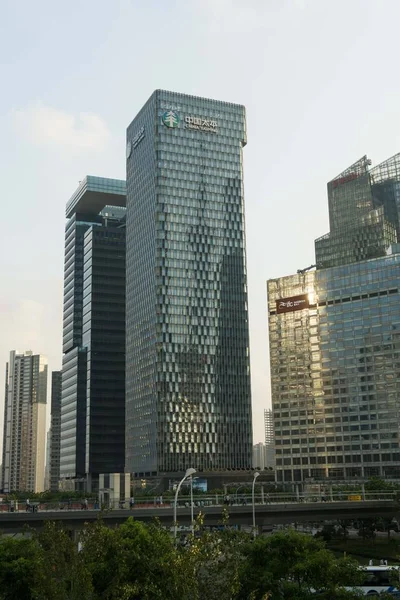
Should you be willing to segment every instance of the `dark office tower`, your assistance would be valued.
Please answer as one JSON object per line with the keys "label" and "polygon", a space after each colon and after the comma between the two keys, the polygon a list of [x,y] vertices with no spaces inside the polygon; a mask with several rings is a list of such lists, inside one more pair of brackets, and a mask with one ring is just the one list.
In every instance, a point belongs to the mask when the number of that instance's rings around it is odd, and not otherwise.
{"label": "dark office tower", "polygon": [[398,242],[398,210],[400,195],[400,154],[372,169],[368,170],[369,162],[365,157],[328,184],[328,192],[331,233],[316,241],[317,270],[299,269],[296,274],[268,281],[268,296],[272,398],[275,431],[277,481],[304,482],[316,479],[342,479],[377,476],[400,477],[400,297],[400,246]]}
{"label": "dark office tower", "polygon": [[50,462],[50,491],[58,491],[59,487],[60,471],[60,445],[61,423],[61,395],[62,371],[53,371],[52,374],[51,401],[51,407]]}
{"label": "dark office tower", "polygon": [[127,131],[127,288],[126,407],[126,470],[139,474],[183,471],[191,466],[199,470],[249,468],[252,462],[252,437],[246,268],[242,149],[246,142],[245,108],[239,105],[157,90],[134,119]]}
{"label": "dark office tower", "polygon": [[[121,217],[111,218],[111,214],[105,219],[101,228],[92,227],[86,232],[84,242],[83,328],[83,346],[87,348],[86,440],[85,449],[85,471],[88,475],[103,473],[123,473],[125,466],[125,289],[126,285],[125,268],[125,224],[121,225]],[[119,208],[120,216],[125,216]]]}
{"label": "dark office tower", "polygon": [[63,356],[61,413],[60,477],[74,479],[85,478],[89,489],[95,487],[98,473],[122,472],[124,465],[125,407],[125,375],[124,371],[125,341],[125,221],[126,188],[124,181],[87,176],[67,204],[66,214],[67,218],[65,249]]}

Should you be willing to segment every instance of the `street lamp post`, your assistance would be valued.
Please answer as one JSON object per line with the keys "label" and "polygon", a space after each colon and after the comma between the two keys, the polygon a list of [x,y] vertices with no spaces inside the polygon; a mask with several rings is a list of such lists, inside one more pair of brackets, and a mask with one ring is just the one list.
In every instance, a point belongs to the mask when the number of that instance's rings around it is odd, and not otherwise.
{"label": "street lamp post", "polygon": [[253,536],[255,539],[256,535],[256,529],[255,508],[255,483],[257,478],[259,477],[260,473],[256,471],[254,474],[253,478],[252,487],[252,501],[253,521]]}
{"label": "street lamp post", "polygon": [[[185,480],[190,477],[197,472],[194,468],[188,468],[184,476],[177,486],[175,494],[174,507],[174,540],[176,540],[177,532],[177,501],[179,492],[182,485]],[[193,512],[192,489],[192,480],[191,483],[191,504],[192,532],[193,530]]]}
{"label": "street lamp post", "polygon": [[237,487],[235,491],[236,500],[236,504],[239,504],[238,499],[238,493],[239,489],[240,489],[245,486],[241,485]]}
{"label": "street lamp post", "polygon": [[193,495],[193,475],[191,475],[190,478],[190,489],[191,509],[191,527],[192,535],[194,535],[194,514]]}

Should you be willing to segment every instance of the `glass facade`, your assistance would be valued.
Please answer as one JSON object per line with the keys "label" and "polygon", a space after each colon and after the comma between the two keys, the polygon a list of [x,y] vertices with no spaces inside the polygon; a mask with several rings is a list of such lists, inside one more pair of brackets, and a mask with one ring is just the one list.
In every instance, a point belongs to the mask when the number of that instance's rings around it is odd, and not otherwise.
{"label": "glass facade", "polygon": [[127,335],[126,360],[126,469],[137,474],[183,471],[190,466],[200,470],[251,467],[252,438],[244,216],[242,149],[246,142],[245,109],[238,105],[158,90],[149,99],[127,130]]}
{"label": "glass facade", "polygon": [[272,392],[275,430],[277,477],[279,481],[305,481],[311,478],[341,478],[379,476],[400,477],[399,420],[400,398],[400,314],[399,291],[400,271],[399,218],[400,196],[400,153],[371,169],[366,155],[328,183],[330,233],[316,240],[316,272],[299,271],[294,275],[268,281],[268,298]]}
{"label": "glass facade", "polygon": [[62,387],[61,410],[60,474],[62,478],[84,477],[85,470],[84,437],[86,413],[86,349],[82,345],[83,285],[83,262],[84,235],[94,222],[98,224],[100,220],[97,215],[85,215],[75,214],[67,221],[65,236],[64,291],[63,341]]}
{"label": "glass facade", "polygon": [[125,342],[125,217],[126,189],[124,181],[87,176],[82,182],[68,203],[66,213],[69,218],[66,226],[64,280],[63,360],[62,376],[61,411],[60,478],[80,478],[86,476],[88,483],[101,472],[120,472],[124,467],[124,447],[125,379],[124,364]]}
{"label": "glass facade", "polygon": [[[400,304],[399,300],[400,254],[339,267],[299,274],[268,281],[268,290],[272,394],[274,415],[277,473],[278,481],[304,481],[310,478],[347,478],[357,476],[400,476],[399,421],[400,397]],[[308,301],[306,307],[279,313],[280,301],[306,294]]]}
{"label": "glass facade", "polygon": [[400,175],[400,153],[369,170],[371,161],[365,156],[328,183],[328,192],[330,232],[315,241],[316,262],[317,268],[327,268],[361,261],[385,255],[388,247],[399,240]]}
{"label": "glass facade", "polygon": [[83,326],[82,342],[87,351],[85,469],[85,473],[123,473],[125,465],[125,277],[125,226],[119,219],[115,220],[109,218],[101,227],[92,227],[86,232],[84,240]]}

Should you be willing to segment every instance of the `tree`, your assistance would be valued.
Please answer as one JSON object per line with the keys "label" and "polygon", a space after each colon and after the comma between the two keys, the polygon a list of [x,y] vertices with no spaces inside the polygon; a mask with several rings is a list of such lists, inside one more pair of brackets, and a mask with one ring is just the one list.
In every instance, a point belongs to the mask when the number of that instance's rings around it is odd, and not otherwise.
{"label": "tree", "polygon": [[376,535],[376,523],[371,519],[367,519],[363,520],[359,520],[359,524],[358,535],[364,539],[365,540],[374,540]]}
{"label": "tree", "polygon": [[349,534],[348,530],[352,525],[352,521],[347,519],[339,519],[337,522],[340,528],[340,532],[344,540],[347,541]]}
{"label": "tree", "polygon": [[45,563],[44,572],[49,599],[54,600],[90,600],[92,592],[92,586],[90,574],[84,562],[83,557],[78,550],[78,546],[65,529],[56,524],[51,522],[47,522],[42,532],[34,533]]}
{"label": "tree", "polygon": [[87,527],[82,537],[83,548],[81,554],[93,580],[94,599],[109,600],[159,600],[196,600],[196,585],[192,562],[185,563],[183,551],[175,548],[169,533],[156,522],[146,526],[130,517],[124,524],[114,530],[108,528],[100,521]]}
{"label": "tree", "polygon": [[315,537],[317,538],[321,538],[322,540],[326,542],[330,542],[333,538],[337,537],[337,529],[334,523],[325,523],[321,530],[316,533]]}
{"label": "tree", "polygon": [[392,483],[386,481],[378,477],[371,477],[365,484],[365,490],[372,492],[389,491],[393,491],[395,488]]}
{"label": "tree", "polygon": [[17,539],[4,536],[0,537],[0,600],[90,600],[91,584],[86,568],[80,558],[76,545],[66,532],[52,523],[46,523],[43,532],[27,531],[24,538]]}
{"label": "tree", "polygon": [[245,559],[243,562],[240,575],[241,587],[237,600],[261,600],[266,594],[270,595],[271,600],[306,600],[315,598],[317,592],[318,598],[335,599],[358,598],[360,594],[346,590],[344,586],[349,585],[354,586],[361,582],[362,576],[355,561],[349,558],[336,559],[332,552],[327,550],[322,541],[300,533],[292,531],[275,534],[267,538],[263,537],[256,538],[254,542],[247,544],[244,550]]}
{"label": "tree", "polygon": [[248,535],[226,528],[222,531],[217,531],[209,533],[204,533],[201,537],[190,540],[187,556],[192,558],[199,598],[210,600],[230,600],[237,597],[240,587],[240,575],[241,565],[244,559],[243,549],[248,540]]}
{"label": "tree", "polygon": [[43,570],[45,565],[44,558],[39,545],[35,539],[15,539],[10,537],[2,536],[0,539],[0,600],[35,600],[41,597],[39,593],[44,583]]}
{"label": "tree", "polygon": [[198,519],[195,535],[188,536],[183,544],[175,544],[170,533],[157,522],[147,525],[130,518],[122,525],[114,529],[106,527],[101,520],[86,526],[80,537],[80,550],[65,530],[53,524],[47,524],[41,533],[29,532],[30,537],[19,539],[0,537],[0,600],[237,600],[313,600],[317,597],[323,600],[348,600],[358,597],[357,593],[346,590],[344,586],[355,586],[361,582],[362,574],[354,561],[348,558],[337,559],[326,548],[322,541],[294,531],[253,539],[251,535],[231,530],[226,515],[223,520],[224,530],[202,532],[202,516]]}

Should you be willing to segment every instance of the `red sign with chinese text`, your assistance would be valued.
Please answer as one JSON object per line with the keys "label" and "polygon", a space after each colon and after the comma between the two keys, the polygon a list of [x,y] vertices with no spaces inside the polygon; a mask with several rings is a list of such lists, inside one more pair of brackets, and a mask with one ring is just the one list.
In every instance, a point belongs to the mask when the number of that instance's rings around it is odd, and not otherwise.
{"label": "red sign with chinese text", "polygon": [[348,175],[332,181],[332,187],[335,188],[342,184],[343,184],[358,178],[360,176],[356,173],[350,173]]}

